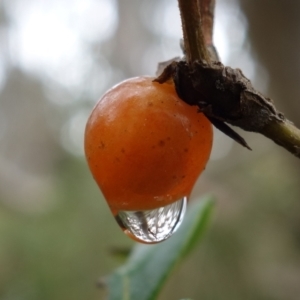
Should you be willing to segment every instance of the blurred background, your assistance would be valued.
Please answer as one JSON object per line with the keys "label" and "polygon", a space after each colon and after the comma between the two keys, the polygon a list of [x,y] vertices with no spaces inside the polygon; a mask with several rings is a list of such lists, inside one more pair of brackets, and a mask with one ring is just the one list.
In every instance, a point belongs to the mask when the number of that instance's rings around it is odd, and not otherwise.
{"label": "blurred background", "polygon": [[[86,120],[94,104],[108,88],[126,78],[145,74],[154,75],[158,63],[181,55],[179,40],[182,36],[177,0],[1,0],[0,5],[0,300],[28,300],[105,299],[105,291],[96,286],[97,279],[108,274],[123,262],[110,254],[113,247],[130,248],[133,244],[119,229],[89,172],[83,154],[83,134]],[[257,134],[247,133],[238,130],[252,148],[251,152],[239,146],[220,133],[216,131],[212,157],[194,190],[192,200],[208,193],[216,195],[216,207],[211,226],[202,243],[183,264],[178,267],[164,289],[160,299],[179,299],[186,296],[195,299],[253,299],[258,300],[299,299],[300,291],[300,161],[271,141]],[[268,0],[217,0],[214,40],[223,63],[241,68],[259,90],[273,98],[279,110],[300,127],[300,32],[300,1]]]}

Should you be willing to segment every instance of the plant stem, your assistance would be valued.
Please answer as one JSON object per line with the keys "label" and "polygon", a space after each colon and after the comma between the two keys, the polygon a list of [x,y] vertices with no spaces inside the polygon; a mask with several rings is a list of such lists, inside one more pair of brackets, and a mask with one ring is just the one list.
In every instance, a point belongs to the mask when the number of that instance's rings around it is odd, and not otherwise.
{"label": "plant stem", "polygon": [[[181,90],[181,98],[189,104],[196,102],[203,96],[203,88],[208,89],[208,94],[213,93],[215,84],[209,89],[208,85],[217,81],[209,81],[206,76],[195,75],[197,60],[201,65],[202,61],[206,67],[211,70],[207,73],[212,75],[212,62],[207,47],[214,50],[213,43],[213,29],[215,0],[178,0],[183,30],[184,48],[188,70],[183,75],[182,79],[177,85],[177,92]],[[264,126],[258,127],[253,125],[260,123],[261,119],[260,113],[261,109],[256,111],[251,111],[251,117],[247,116],[243,119],[239,120],[239,124],[236,124],[236,116],[234,112],[227,111],[227,118],[222,118],[222,114],[224,110],[224,102],[230,103],[236,99],[229,96],[223,101],[219,100],[214,102],[214,106],[208,106],[218,113],[213,116],[216,120],[222,120],[225,122],[244,129],[248,131],[258,132],[271,139],[299,158],[300,158],[300,130],[289,121],[285,119],[276,118],[272,119]],[[241,108],[241,112],[248,112],[242,106],[248,103],[251,104],[251,100],[257,99],[259,104],[263,100],[260,95],[252,86],[250,90],[252,96],[246,102],[240,101]],[[227,76],[226,79],[229,83],[229,87],[239,83],[234,81],[234,76]],[[201,94],[198,94],[197,90],[194,85],[198,81],[202,81],[201,90]],[[275,107],[271,114],[280,116]],[[206,101],[211,102],[214,97],[206,97]],[[176,65],[177,72],[176,77],[178,82],[178,69],[179,64]],[[217,55],[212,55],[212,60],[217,60]],[[224,78],[223,71],[218,78]],[[246,84],[251,81],[245,80]],[[269,105],[266,105],[267,112]],[[171,77],[168,73],[166,77]],[[226,109],[230,109],[230,104]]]}
{"label": "plant stem", "polygon": [[279,145],[283,147],[297,157],[300,158],[300,129],[294,126],[294,124],[287,120],[280,122],[276,120],[274,120],[262,129],[261,134],[262,134],[269,138]]}
{"label": "plant stem", "polygon": [[209,55],[206,48],[204,37],[201,26],[201,17],[200,8],[198,0],[178,0],[181,17],[183,32],[184,45],[186,56],[187,63],[190,64],[197,60],[204,61],[202,60],[209,61]]}
{"label": "plant stem", "polygon": [[199,2],[200,10],[202,21],[202,31],[203,33],[206,46],[211,45],[213,45],[213,32],[214,16],[215,0],[198,0]]}

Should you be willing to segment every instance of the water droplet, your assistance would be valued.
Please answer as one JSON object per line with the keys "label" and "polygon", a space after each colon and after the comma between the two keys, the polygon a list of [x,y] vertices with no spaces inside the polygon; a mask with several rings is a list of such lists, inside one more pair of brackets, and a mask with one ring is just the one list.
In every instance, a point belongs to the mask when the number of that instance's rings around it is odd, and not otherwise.
{"label": "water droplet", "polygon": [[155,243],[163,241],[170,237],[178,228],[182,222],[186,209],[187,201],[187,197],[185,197],[169,205],[152,210],[138,211],[119,211],[115,218],[122,229],[126,234],[135,240],[139,241],[143,243]]}

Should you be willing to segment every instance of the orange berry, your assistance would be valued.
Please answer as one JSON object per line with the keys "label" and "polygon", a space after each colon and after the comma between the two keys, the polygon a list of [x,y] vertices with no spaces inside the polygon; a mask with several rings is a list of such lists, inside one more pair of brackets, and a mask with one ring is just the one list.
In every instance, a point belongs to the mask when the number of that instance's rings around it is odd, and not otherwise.
{"label": "orange berry", "polygon": [[168,205],[182,198],[189,196],[196,181],[208,161],[212,145],[212,127],[205,115],[197,111],[197,107],[186,104],[177,95],[173,84],[159,84],[149,77],[139,77],[129,79],[112,88],[97,103],[88,120],[85,132],[85,152],[89,167],[106,200],[113,214],[117,215],[119,211],[138,211],[151,210]]}
{"label": "orange berry", "polygon": [[160,84],[147,77],[140,77],[127,80],[114,87],[105,94],[96,105],[87,123],[85,133],[85,153],[91,171],[120,227],[130,237],[136,241],[147,243],[155,243],[163,241],[172,235],[182,222],[187,200],[196,181],[205,166],[210,154],[212,143],[212,128],[210,123],[203,114],[198,112],[196,107],[190,106],[178,98],[173,84]]}

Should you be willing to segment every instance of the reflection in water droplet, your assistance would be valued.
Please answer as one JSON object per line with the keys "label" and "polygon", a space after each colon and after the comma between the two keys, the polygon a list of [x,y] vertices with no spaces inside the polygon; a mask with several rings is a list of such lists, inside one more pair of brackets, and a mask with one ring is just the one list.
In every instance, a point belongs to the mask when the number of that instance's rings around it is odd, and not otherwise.
{"label": "reflection in water droplet", "polygon": [[119,211],[115,218],[120,226],[126,234],[134,239],[144,243],[155,243],[163,241],[170,237],[179,227],[183,219],[186,209],[187,201],[187,197],[185,197],[169,205],[152,210],[138,211]]}

